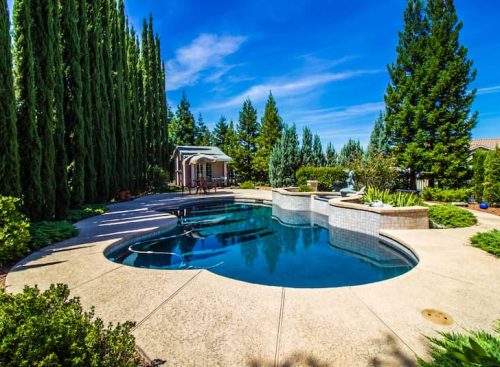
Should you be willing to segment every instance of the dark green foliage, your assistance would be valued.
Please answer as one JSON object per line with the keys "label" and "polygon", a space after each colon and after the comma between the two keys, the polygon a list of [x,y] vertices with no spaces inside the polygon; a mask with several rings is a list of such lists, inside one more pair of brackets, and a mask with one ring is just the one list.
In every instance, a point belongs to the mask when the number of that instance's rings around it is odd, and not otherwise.
{"label": "dark green foliage", "polygon": [[477,233],[471,238],[471,242],[473,246],[480,248],[500,258],[500,230],[494,229],[487,232],[481,232]]}
{"label": "dark green foliage", "polygon": [[426,187],[422,192],[422,198],[425,200],[434,201],[449,202],[447,203],[456,202],[468,202],[470,197],[472,194],[472,189],[468,189],[464,188],[460,189],[446,189]]}
{"label": "dark green foliage", "polygon": [[197,123],[195,127],[195,145],[202,146],[208,146],[211,144],[211,140],[212,140],[210,131],[204,122],[201,113],[199,113]]}
{"label": "dark green foliage", "polygon": [[314,166],[314,162],[312,154],[313,137],[312,136],[311,130],[306,126],[303,130],[301,150],[301,165],[304,166]]}
{"label": "dark green foliage", "polygon": [[270,91],[266,104],[264,114],[261,120],[260,128],[258,136],[256,140],[257,148],[253,163],[253,168],[257,179],[264,182],[269,182],[269,159],[274,146],[275,146],[281,135],[283,128],[283,122],[281,116],[280,116],[272,93]]}
{"label": "dark green foliage", "polygon": [[454,206],[452,205],[446,204],[444,205],[433,205],[429,207],[429,218],[431,221],[439,226],[442,226],[448,228],[455,228],[468,227],[473,225],[477,223],[477,220],[473,213],[465,209]]}
{"label": "dark green foliage", "polygon": [[483,195],[483,200],[487,202],[492,206],[500,206],[500,149],[498,146],[495,150],[488,152],[484,162],[484,172]]}
{"label": "dark green foliage", "polygon": [[29,250],[27,245],[30,239],[29,228],[29,220],[19,211],[20,201],[18,198],[4,196],[0,196],[0,266],[3,266],[20,258],[27,254]]}
{"label": "dark green foliage", "polygon": [[295,172],[300,167],[301,161],[301,157],[298,138],[295,125],[290,126],[285,126],[282,134],[276,145],[274,147],[269,160],[269,179],[272,187],[292,186],[296,183]]}
{"label": "dark green foliage", "polygon": [[298,186],[298,192],[313,192],[313,191],[312,187],[306,184],[303,184]]}
{"label": "dark green foliage", "polygon": [[56,367],[71,366],[86,366],[90,367],[113,366],[128,367],[139,366],[139,359],[135,356],[134,339],[130,332],[135,324],[131,323],[118,324],[115,328],[111,325],[105,327],[103,321],[94,317],[93,309],[88,312],[83,310],[78,298],[69,299],[69,290],[67,285],[50,285],[48,290],[42,293],[36,288],[25,287],[22,293],[13,295],[0,291],[0,317],[3,322],[0,331],[0,365],[8,367],[29,366],[52,366]]}
{"label": "dark green foliage", "polygon": [[362,155],[349,166],[355,171],[355,179],[358,187],[371,187],[383,190],[384,189],[394,190],[398,188],[400,176],[398,172],[395,169],[397,163],[395,159],[390,157],[386,157],[381,153],[375,150],[373,150],[369,155]]}
{"label": "dark green foliage", "polygon": [[221,116],[219,120],[216,124],[212,132],[212,144],[220,148],[221,148],[224,152],[227,145],[227,135],[229,126],[225,117]]}
{"label": "dark green foliage", "polygon": [[42,199],[43,194],[41,182],[41,146],[36,123],[36,93],[33,51],[31,34],[32,26],[31,0],[17,0],[14,4],[14,33],[15,55],[15,77],[17,112],[18,142],[21,165],[21,182],[24,208],[29,217],[35,220],[43,218],[42,205]]}
{"label": "dark green foliage", "polygon": [[472,181],[476,203],[482,201],[484,187],[483,182],[484,184],[484,163],[485,159],[489,152],[479,149],[474,152],[473,157],[473,174]]}
{"label": "dark green foliage", "polygon": [[238,137],[238,147],[235,158],[235,165],[241,181],[251,180],[255,178],[255,173],[253,169],[253,162],[257,147],[257,137],[259,129],[259,125],[257,121],[257,111],[252,105],[251,101],[248,99],[243,102],[242,110],[239,113],[239,122],[237,127]]}
{"label": "dark green foliage", "polygon": [[343,166],[348,167],[361,158],[364,153],[363,149],[360,144],[359,140],[355,140],[350,138],[346,144],[342,148],[340,152],[338,157],[338,161],[339,165]]}
{"label": "dark green foliage", "polygon": [[498,320],[493,334],[485,331],[468,331],[466,334],[439,332],[440,337],[426,337],[430,343],[429,352],[431,360],[426,361],[418,357],[418,365],[421,367],[469,367],[478,366],[491,367],[500,366],[500,323]]}
{"label": "dark green foliage", "polygon": [[342,167],[338,166],[336,167],[301,167],[296,171],[297,183],[300,185],[305,185],[307,180],[318,180],[318,190],[323,191],[333,191],[333,186],[335,181],[345,181],[345,173]]}
{"label": "dark green foliage", "polygon": [[323,166],[325,166],[325,157],[323,153],[321,140],[318,134],[314,134],[313,144],[312,151],[312,159],[313,165],[318,167]]}
{"label": "dark green foliage", "polygon": [[176,145],[193,145],[195,138],[195,120],[193,115],[190,110],[190,104],[188,100],[185,92],[183,92],[181,100],[177,108],[174,128],[175,130],[174,134],[176,137]]}
{"label": "dark green foliage", "polygon": [[35,250],[55,242],[58,242],[76,236],[78,233],[78,229],[71,223],[67,221],[42,221],[40,222],[35,222],[30,225],[30,230],[31,240],[29,245],[31,250]]}
{"label": "dark green foliage", "polygon": [[368,149],[369,154],[373,152],[385,155],[389,152],[389,143],[383,114],[381,111],[376,120],[370,137],[370,141]]}
{"label": "dark green foliage", "polygon": [[372,187],[368,187],[363,197],[363,203],[368,204],[378,201],[396,207],[406,207],[422,205],[422,201],[420,197],[415,194],[411,193],[397,192],[393,193],[388,189],[383,190]]}
{"label": "dark green foliage", "polygon": [[90,217],[103,214],[109,210],[105,204],[89,204],[84,206],[80,209],[73,209],[69,210],[68,214],[65,219],[66,220],[73,223]]}
{"label": "dark green foliage", "polygon": [[471,130],[476,124],[478,114],[470,112],[476,90],[470,91],[467,85],[475,79],[475,72],[472,68],[472,61],[467,58],[467,49],[459,44],[459,35],[462,25],[458,20],[452,0],[437,0],[427,1],[425,11],[421,0],[410,0],[404,15],[404,31],[400,33],[396,63],[388,67],[391,80],[386,92],[386,123],[391,147],[402,167],[411,169],[412,175],[411,185],[415,188],[415,174],[422,171],[427,172],[443,187],[460,187],[468,177],[467,161]]}
{"label": "dark green foliage", "polygon": [[240,189],[255,189],[255,185],[253,181],[243,181],[239,186]]}
{"label": "dark green foliage", "polygon": [[56,182],[54,169],[55,165],[54,127],[54,52],[55,38],[53,22],[57,15],[53,0],[42,1],[35,1],[31,3],[33,20],[32,29],[35,30],[32,34],[36,93],[36,117],[38,132],[41,142],[41,171],[43,174],[42,186],[43,196],[39,198],[42,204],[42,219],[53,219],[55,215]]}
{"label": "dark green foliage", "polygon": [[9,15],[8,12],[7,1],[2,1],[0,8],[0,56],[0,96],[0,183],[0,195],[8,195],[17,196],[21,195],[19,152],[16,120],[15,99],[12,58]]}
{"label": "dark green foliage", "polygon": [[337,165],[338,163],[338,159],[337,154],[332,143],[330,141],[327,146],[325,154],[325,165],[328,167],[333,167]]}

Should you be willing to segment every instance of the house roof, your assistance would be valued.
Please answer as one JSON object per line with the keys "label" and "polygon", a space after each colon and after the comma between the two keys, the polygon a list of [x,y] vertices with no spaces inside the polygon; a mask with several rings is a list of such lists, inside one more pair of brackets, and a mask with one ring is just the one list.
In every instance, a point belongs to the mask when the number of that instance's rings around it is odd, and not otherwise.
{"label": "house roof", "polygon": [[471,140],[470,145],[470,151],[475,151],[473,150],[479,149],[494,150],[497,145],[500,147],[500,138],[490,138],[486,139],[479,139]]}
{"label": "house roof", "polygon": [[226,155],[220,148],[213,146],[177,146],[174,152],[178,151],[182,159],[196,154],[200,154],[212,156],[218,161],[225,161],[227,162],[232,161],[232,158]]}

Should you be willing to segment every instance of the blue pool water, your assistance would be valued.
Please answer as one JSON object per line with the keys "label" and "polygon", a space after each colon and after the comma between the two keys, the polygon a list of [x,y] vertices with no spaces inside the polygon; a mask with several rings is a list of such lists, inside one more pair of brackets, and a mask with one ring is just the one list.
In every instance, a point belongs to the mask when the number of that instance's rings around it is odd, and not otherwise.
{"label": "blue pool water", "polygon": [[177,228],[152,238],[112,249],[107,255],[112,261],[131,266],[154,269],[206,269],[222,276],[258,284],[303,288],[335,287],[370,283],[394,277],[407,272],[416,264],[416,260],[396,246],[386,243],[379,238],[339,229],[329,229],[325,218],[308,212],[292,212],[269,206],[225,202],[221,203],[197,205],[172,212],[180,217]]}

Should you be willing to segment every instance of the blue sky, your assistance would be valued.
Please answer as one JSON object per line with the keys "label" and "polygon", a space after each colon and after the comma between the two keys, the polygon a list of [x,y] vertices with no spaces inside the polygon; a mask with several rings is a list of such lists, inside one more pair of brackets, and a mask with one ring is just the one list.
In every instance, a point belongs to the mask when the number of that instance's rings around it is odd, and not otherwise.
{"label": "blue sky", "polygon": [[[187,93],[194,114],[201,112],[207,125],[212,128],[221,114],[237,122],[239,110],[245,98],[250,97],[257,108],[260,120],[269,90],[273,92],[281,114],[287,123],[296,123],[300,132],[305,124],[320,135],[324,144],[332,141],[338,149],[349,137],[357,138],[366,145],[375,118],[383,106],[383,96],[388,80],[386,65],[394,61],[398,32],[402,27],[402,15],[406,4],[405,0],[364,1],[326,0],[240,0],[236,1],[222,0],[125,0],[126,11],[136,28],[142,28],[142,18],[153,14],[156,30],[161,37],[162,54],[167,66],[167,98],[175,110],[183,90]],[[479,112],[479,122],[473,133],[474,138],[500,137],[500,0],[456,0],[457,13],[464,24],[460,39],[469,50],[469,55],[479,72],[472,87],[479,88],[473,108]]]}

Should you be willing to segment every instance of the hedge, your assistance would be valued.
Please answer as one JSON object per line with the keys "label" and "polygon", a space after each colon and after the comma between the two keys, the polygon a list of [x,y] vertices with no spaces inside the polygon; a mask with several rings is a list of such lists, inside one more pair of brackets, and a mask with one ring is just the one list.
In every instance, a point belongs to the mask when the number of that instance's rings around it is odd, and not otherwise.
{"label": "hedge", "polygon": [[474,214],[467,210],[462,208],[447,204],[442,205],[431,205],[429,208],[429,219],[434,223],[440,226],[443,226],[447,228],[455,228],[468,227],[473,225],[477,223],[477,219]]}
{"label": "hedge", "polygon": [[436,188],[426,187],[422,193],[422,197],[424,200],[446,202],[450,203],[453,202],[468,202],[470,197],[473,193],[473,188],[449,189]]}
{"label": "hedge", "polygon": [[29,226],[30,228],[29,220],[19,211],[20,199],[12,197],[0,196],[0,266],[3,266],[12,262],[24,256],[29,252],[28,243],[30,240]]}
{"label": "hedge", "polygon": [[477,247],[494,255],[500,258],[500,230],[494,229],[487,232],[481,232],[477,233],[471,238],[471,242],[474,247]]}
{"label": "hedge", "polygon": [[343,167],[337,166],[335,167],[303,167],[299,168],[296,172],[296,176],[298,185],[305,185],[307,180],[318,180],[318,191],[333,191],[333,186],[335,181],[345,181],[346,177]]}

